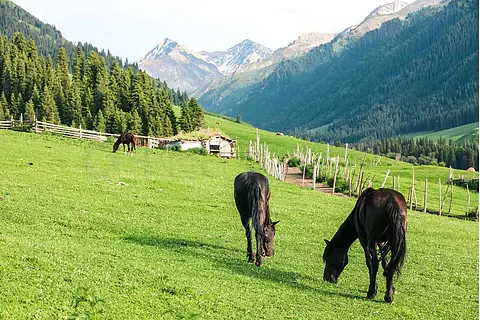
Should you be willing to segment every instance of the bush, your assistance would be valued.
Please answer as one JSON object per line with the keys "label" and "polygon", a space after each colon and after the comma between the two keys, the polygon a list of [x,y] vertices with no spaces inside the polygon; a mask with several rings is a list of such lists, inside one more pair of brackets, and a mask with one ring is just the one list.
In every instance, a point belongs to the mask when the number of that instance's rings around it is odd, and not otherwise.
{"label": "bush", "polygon": [[208,155],[208,150],[206,148],[200,147],[196,147],[198,148],[191,148],[186,150],[186,152],[187,152],[204,156]]}
{"label": "bush", "polygon": [[181,145],[179,144],[173,144],[175,145],[167,146],[165,149],[165,150],[170,151],[182,151]]}
{"label": "bush", "polygon": [[[348,192],[349,190],[349,186],[348,181],[343,179],[341,176],[337,176],[337,179],[335,185],[335,192]],[[333,187],[334,178],[332,177],[326,179],[327,183],[327,184],[329,187]]]}
{"label": "bush", "polygon": [[288,167],[299,167],[300,165],[300,159],[298,158],[292,158],[288,160]]}

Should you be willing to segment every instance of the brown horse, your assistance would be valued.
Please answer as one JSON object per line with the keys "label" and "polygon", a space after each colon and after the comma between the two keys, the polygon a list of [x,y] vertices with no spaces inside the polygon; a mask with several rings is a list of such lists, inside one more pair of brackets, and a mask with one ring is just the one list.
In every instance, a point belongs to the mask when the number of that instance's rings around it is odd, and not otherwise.
{"label": "brown horse", "polygon": [[[337,231],[331,241],[325,240],[326,244],[323,257],[326,264],[324,272],[324,280],[335,284],[339,276],[348,263],[348,251],[353,242],[358,238],[364,250],[367,266],[369,271],[370,281],[367,298],[373,299],[377,292],[377,287],[376,277],[380,260],[384,270],[383,274],[386,278],[386,292],[384,298],[386,302],[392,302],[395,291],[393,284],[393,276],[399,273],[405,259],[406,251],[407,207],[404,196],[395,190],[387,189],[378,189],[368,188],[359,197],[353,210]],[[387,265],[386,256],[391,251],[391,258]],[[375,251],[378,245],[379,251]]]}
{"label": "brown horse", "polygon": [[123,132],[114,144],[113,147],[113,152],[115,153],[118,149],[121,143],[122,145],[123,143],[123,147],[125,155],[128,153],[125,150],[125,146],[126,144],[128,148],[128,152],[129,152],[131,156],[133,152],[136,148],[136,136],[132,133],[127,133]]}
{"label": "brown horse", "polygon": [[[258,266],[262,266],[262,256],[273,256],[274,252],[274,247],[275,225],[280,221],[272,222],[270,216],[269,205],[270,193],[268,180],[264,175],[254,172],[245,172],[240,174],[235,178],[234,185],[234,196],[236,205],[241,217],[242,223],[246,231],[247,245],[247,252],[248,262],[254,262]],[[257,253],[256,251],[256,261],[253,257],[250,221],[251,219],[255,232]]]}

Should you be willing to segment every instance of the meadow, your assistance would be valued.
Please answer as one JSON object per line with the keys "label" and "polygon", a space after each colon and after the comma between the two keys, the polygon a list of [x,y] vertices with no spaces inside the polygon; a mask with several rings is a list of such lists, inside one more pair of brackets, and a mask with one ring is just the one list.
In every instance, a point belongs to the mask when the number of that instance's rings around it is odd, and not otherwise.
{"label": "meadow", "polygon": [[405,137],[414,138],[426,137],[432,139],[436,140],[441,137],[445,139],[451,139],[455,141],[462,138],[465,135],[471,135],[476,134],[478,138],[478,136],[479,121],[472,123],[440,131],[434,132],[425,132],[409,134],[405,135]]}
{"label": "meadow", "polygon": [[[364,162],[363,170],[366,178],[373,178],[373,187],[379,187],[388,169],[390,171],[389,176],[386,182],[385,187],[393,187],[393,176],[400,176],[400,191],[407,198],[412,182],[412,166],[415,173],[415,188],[418,206],[423,208],[423,197],[425,186],[425,179],[428,179],[427,209],[438,212],[440,205],[440,187],[443,201],[447,187],[446,183],[450,173],[449,168],[428,165],[414,166],[408,163],[395,160],[349,149],[347,153],[349,161],[349,169],[353,170],[358,175],[361,163]],[[290,136],[279,136],[275,133],[259,129],[261,144],[266,143],[271,151],[276,153],[277,158],[287,155],[292,157],[298,145],[303,153],[309,148],[316,154],[322,153],[325,158],[328,149],[331,158],[338,155],[343,161],[345,153],[345,146],[339,147],[301,140]],[[237,123],[232,119],[224,118],[219,121],[217,117],[206,114],[205,118],[207,126],[221,131],[232,138],[237,140],[241,157],[246,158],[249,142],[256,142],[256,128],[244,123]],[[465,188],[453,186],[453,200],[450,215],[461,218],[465,216],[468,196]],[[479,173],[456,169],[452,169],[455,179],[462,175],[467,179],[478,178]],[[479,192],[471,192],[469,210],[470,214],[474,213],[479,201]],[[443,214],[448,214],[450,192],[444,202]],[[441,183],[439,187],[439,178]]]}
{"label": "meadow", "polygon": [[[335,197],[270,179],[272,192],[271,203],[272,219],[278,220],[275,253],[260,269],[246,262],[244,231],[233,201],[233,179],[238,173],[251,170],[262,171],[258,164],[247,160],[230,160],[179,152],[139,148],[133,157],[111,152],[112,144],[67,139],[47,134],[20,133],[3,130],[0,134],[2,145],[0,160],[0,319],[336,319],[478,319],[478,223],[408,211],[407,258],[403,271],[396,285],[398,292],[392,305],[383,302],[385,283],[379,275],[379,293],[374,300],[365,300],[368,283],[368,274],[362,249],[357,241],[350,250],[348,265],[335,286],[322,280],[324,239],[330,239],[353,207],[355,199]],[[280,152],[289,152],[297,142],[283,136],[278,145]],[[262,139],[274,145],[273,133],[262,133]],[[247,142],[249,128],[238,132],[238,138]]]}

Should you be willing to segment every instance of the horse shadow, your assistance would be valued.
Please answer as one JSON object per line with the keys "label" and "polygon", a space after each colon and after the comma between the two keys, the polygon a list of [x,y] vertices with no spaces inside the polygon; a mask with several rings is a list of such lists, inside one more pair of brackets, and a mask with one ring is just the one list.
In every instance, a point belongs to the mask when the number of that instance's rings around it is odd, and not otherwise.
{"label": "horse shadow", "polygon": [[306,284],[309,283],[322,283],[323,279],[303,275],[297,272],[281,270],[267,265],[266,267],[257,267],[253,264],[247,263],[246,259],[241,260],[237,257],[244,257],[245,251],[236,248],[224,246],[212,243],[186,239],[174,238],[165,238],[154,236],[126,236],[123,240],[141,245],[152,246],[169,250],[182,255],[186,255],[211,261],[220,268],[242,275],[249,277],[272,282],[304,291],[308,291],[329,296],[339,296],[352,299],[361,299],[365,296],[326,290],[328,289]]}

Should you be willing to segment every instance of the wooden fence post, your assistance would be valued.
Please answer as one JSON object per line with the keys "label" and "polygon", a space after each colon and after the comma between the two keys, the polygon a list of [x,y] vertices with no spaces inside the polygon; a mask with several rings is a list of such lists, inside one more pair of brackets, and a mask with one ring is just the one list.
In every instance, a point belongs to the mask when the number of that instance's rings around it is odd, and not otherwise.
{"label": "wooden fence post", "polygon": [[10,122],[10,126],[12,130],[14,127],[14,120],[12,115],[11,117]]}
{"label": "wooden fence post", "polygon": [[464,215],[468,216],[468,211],[470,203],[470,194],[469,190],[468,183],[466,184],[467,194],[467,198],[468,196],[467,200],[466,209],[466,214]]}
{"label": "wooden fence post", "polygon": [[424,198],[424,204],[423,202],[424,206],[423,211],[425,214],[427,211],[427,201],[428,185],[428,179],[425,179],[425,183]]}
{"label": "wooden fence post", "polygon": [[80,123],[79,128],[79,136],[81,140],[82,137],[82,127]]}
{"label": "wooden fence post", "polygon": [[352,195],[352,180],[353,176],[351,171],[349,174],[348,183],[349,181],[349,197],[353,196]]}
{"label": "wooden fence post", "polygon": [[453,179],[449,182],[451,183],[450,194],[450,201],[448,213],[450,214],[452,205],[453,197],[453,187],[454,189]]}
{"label": "wooden fence post", "polygon": [[336,163],[335,168],[334,177],[332,193],[333,195],[335,192],[336,180],[338,172],[339,159],[339,155],[337,155],[336,159]]}
{"label": "wooden fence post", "polygon": [[443,215],[442,214],[442,199],[441,184],[441,180],[439,177],[439,216]]}
{"label": "wooden fence post", "polygon": [[384,188],[384,186],[389,175],[390,171],[390,169],[388,169],[386,174],[382,182],[381,187],[382,188]]}

